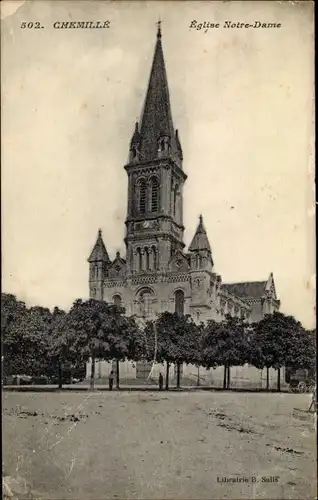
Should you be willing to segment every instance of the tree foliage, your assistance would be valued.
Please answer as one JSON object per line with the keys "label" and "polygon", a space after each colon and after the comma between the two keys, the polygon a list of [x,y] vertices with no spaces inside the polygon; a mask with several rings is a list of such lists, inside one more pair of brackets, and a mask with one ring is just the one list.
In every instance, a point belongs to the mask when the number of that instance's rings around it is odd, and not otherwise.
{"label": "tree foliage", "polygon": [[189,315],[181,315],[177,313],[163,312],[156,321],[149,321],[146,326],[145,331],[146,358],[150,361],[154,360],[161,363],[166,361],[167,365],[166,382],[166,388],[168,388],[169,370],[170,363],[177,364],[177,386],[180,386],[180,365],[183,363],[199,363],[200,355],[200,341],[199,334],[200,330]]}
{"label": "tree foliage", "polygon": [[74,303],[68,315],[66,325],[68,332],[72,339],[72,348],[84,363],[91,359],[91,385],[93,388],[94,382],[95,359],[112,360],[118,360],[131,359],[139,352],[140,336],[139,331],[134,319],[124,316],[124,309],[105,302],[92,299],[85,301],[78,299]]}
{"label": "tree foliage", "polygon": [[260,322],[253,325],[253,332],[251,340],[250,362],[258,368],[271,367],[277,369],[283,366],[290,366],[294,368],[310,368],[314,366],[315,360],[315,331],[309,331],[304,329],[301,323],[292,316],[288,316],[276,311],[273,315],[267,315]]}
{"label": "tree foliage", "polygon": [[18,301],[14,295],[2,294],[1,306],[2,324],[2,344],[4,360],[4,371],[5,375],[25,374],[32,375],[38,375],[43,372],[47,371],[49,363],[48,354],[48,343],[51,315],[49,309],[37,306],[28,309],[23,302]]}
{"label": "tree foliage", "polygon": [[208,321],[202,337],[202,364],[207,368],[214,368],[224,365],[224,388],[229,388],[230,382],[230,366],[236,366],[243,365],[248,361],[249,355],[249,333],[248,326],[241,318],[233,318],[228,315],[223,322],[216,322],[212,320]]}
{"label": "tree foliage", "polygon": [[250,344],[250,363],[258,368],[263,369],[264,367],[278,369],[278,390],[280,390],[280,368],[284,366],[295,368],[310,368],[314,366],[315,360],[315,335],[311,332],[306,331],[301,324],[292,316],[285,315],[279,312],[275,312],[274,314],[265,316],[260,322],[254,324]]}
{"label": "tree foliage", "polygon": [[1,316],[2,350],[4,361],[4,374],[51,375],[58,374],[60,387],[62,383],[62,372],[66,366],[82,365],[92,359],[91,383],[94,384],[94,376],[95,360],[102,359],[108,361],[129,359],[135,361],[141,360],[167,363],[166,385],[168,389],[169,368],[172,363],[177,366],[177,386],[180,382],[180,366],[185,362],[210,368],[224,365],[224,387],[230,387],[230,367],[248,363],[260,369],[273,368],[279,371],[281,367],[315,369],[316,330],[308,331],[293,317],[278,312],[264,317],[260,322],[250,325],[238,318],[227,317],[223,322],[208,321],[205,325],[196,325],[189,315],[164,312],[154,321],[148,321],[143,329],[135,317],[126,317],[124,309],[106,302],[92,299],[85,301],[77,299],[68,313],[56,307],[51,311],[41,306],[28,307],[11,294],[1,294]]}

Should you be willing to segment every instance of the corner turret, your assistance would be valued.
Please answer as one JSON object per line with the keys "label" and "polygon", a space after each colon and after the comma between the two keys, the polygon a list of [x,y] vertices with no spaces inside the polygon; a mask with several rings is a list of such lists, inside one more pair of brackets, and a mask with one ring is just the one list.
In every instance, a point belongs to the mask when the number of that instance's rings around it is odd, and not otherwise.
{"label": "corner turret", "polygon": [[191,255],[191,269],[204,269],[208,270],[212,272],[214,264],[212,257],[212,251],[203,222],[203,218],[201,214],[199,217],[199,222],[194,236],[189,247],[189,251]]}
{"label": "corner turret", "polygon": [[131,140],[130,147],[129,160],[130,162],[137,161],[141,158],[139,158],[139,153],[141,140],[141,136],[139,130],[139,125],[137,121],[135,124],[135,128],[133,136]]}
{"label": "corner turret", "polygon": [[103,299],[103,280],[107,275],[107,271],[110,264],[110,260],[102,237],[102,232],[99,228],[97,239],[93,249],[88,259],[89,265],[89,276],[90,298],[93,298],[101,300]]}

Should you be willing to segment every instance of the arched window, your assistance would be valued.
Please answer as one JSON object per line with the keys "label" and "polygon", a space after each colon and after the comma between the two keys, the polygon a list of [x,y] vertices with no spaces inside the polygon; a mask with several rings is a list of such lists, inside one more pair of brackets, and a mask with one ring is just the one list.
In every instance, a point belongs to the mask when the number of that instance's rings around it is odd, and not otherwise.
{"label": "arched window", "polygon": [[200,258],[198,254],[196,256],[196,268],[200,268],[199,267]]}
{"label": "arched window", "polygon": [[155,177],[154,176],[151,180],[151,211],[153,212],[157,212],[159,208],[159,182],[157,178]]}
{"label": "arched window", "polygon": [[145,247],[144,251],[145,253],[145,269],[147,272],[150,268],[150,264],[149,251],[148,247]]}
{"label": "arched window", "polygon": [[140,293],[139,296],[140,297],[141,311],[140,311],[143,317],[150,317],[152,313],[151,303],[153,298],[153,293],[151,289],[144,288]]}
{"label": "arched window", "polygon": [[157,251],[155,246],[152,246],[152,250],[153,264],[153,269],[156,270],[157,268],[158,263],[157,260]]}
{"label": "arched window", "polygon": [[175,185],[173,192],[173,215],[176,215],[177,200],[178,194],[178,189],[179,189],[178,185]]}
{"label": "arched window", "polygon": [[142,214],[146,212],[146,182],[143,178],[139,183],[139,212]]}
{"label": "arched window", "polygon": [[184,292],[181,290],[177,290],[175,293],[175,312],[178,314],[183,315],[184,313]]}
{"label": "arched window", "polygon": [[142,258],[141,249],[138,247],[136,251],[137,257],[137,270],[140,271],[142,270]]}
{"label": "arched window", "polygon": [[121,297],[119,297],[121,296],[117,294],[113,296],[113,302],[115,306],[120,307],[121,307],[122,301]]}

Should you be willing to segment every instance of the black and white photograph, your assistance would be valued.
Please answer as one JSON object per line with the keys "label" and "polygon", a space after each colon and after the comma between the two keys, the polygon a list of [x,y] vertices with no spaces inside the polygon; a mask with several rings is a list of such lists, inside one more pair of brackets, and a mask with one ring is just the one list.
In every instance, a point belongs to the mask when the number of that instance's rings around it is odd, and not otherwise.
{"label": "black and white photograph", "polygon": [[316,319],[314,124],[314,7],[311,1],[210,1],[4,0],[1,4],[2,275],[1,314],[2,442],[2,484],[4,500],[115,500],[128,499],[159,500],[314,500],[316,496]]}

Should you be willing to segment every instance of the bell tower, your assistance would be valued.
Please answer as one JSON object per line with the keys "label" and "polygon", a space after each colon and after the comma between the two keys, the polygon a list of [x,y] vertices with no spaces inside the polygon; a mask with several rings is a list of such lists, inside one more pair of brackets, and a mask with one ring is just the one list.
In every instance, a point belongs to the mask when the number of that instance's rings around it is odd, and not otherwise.
{"label": "bell tower", "polygon": [[159,21],[155,49],[148,86],[140,123],[136,123],[130,144],[128,162],[125,168],[128,178],[128,197],[125,240],[127,255],[127,271],[129,275],[162,272],[168,270],[168,262],[175,251],[184,248],[183,237],[184,230],[183,221],[183,186],[187,177],[182,168],[183,155],[178,131],[174,129],[170,104],[170,99],[163,53],[161,28]]}

